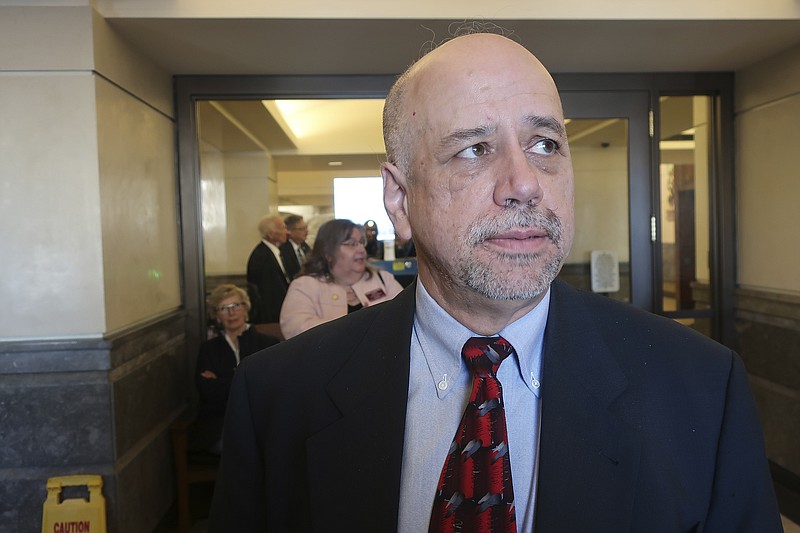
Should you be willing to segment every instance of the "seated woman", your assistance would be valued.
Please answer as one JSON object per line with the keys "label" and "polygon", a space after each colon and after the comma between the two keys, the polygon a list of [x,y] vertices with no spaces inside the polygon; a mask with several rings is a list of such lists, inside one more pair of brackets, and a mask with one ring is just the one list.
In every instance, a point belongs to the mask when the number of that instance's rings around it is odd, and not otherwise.
{"label": "seated woman", "polygon": [[401,291],[402,287],[391,274],[368,265],[363,227],[345,219],[335,219],[325,223],[319,228],[311,254],[299,274],[291,283],[281,309],[280,322],[282,332],[287,339],[322,323],[344,316],[353,311],[391,299]]}
{"label": "seated woman", "polygon": [[197,419],[191,429],[189,447],[191,451],[203,451],[218,454],[221,450],[221,430],[229,393],[235,369],[243,358],[279,342],[277,338],[257,332],[247,323],[250,301],[245,290],[231,284],[223,284],[213,290],[208,300],[208,309],[213,311],[221,330],[219,335],[203,342],[200,347],[195,373],[195,379],[200,401]]}

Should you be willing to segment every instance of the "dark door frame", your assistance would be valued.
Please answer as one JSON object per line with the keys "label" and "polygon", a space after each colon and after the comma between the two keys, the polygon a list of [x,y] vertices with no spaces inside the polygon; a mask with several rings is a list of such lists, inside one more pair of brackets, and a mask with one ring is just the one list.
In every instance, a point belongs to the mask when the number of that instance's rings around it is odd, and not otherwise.
{"label": "dark door frame", "polygon": [[[659,188],[655,186],[659,177],[659,133],[660,128],[659,101],[662,96],[683,96],[700,95],[712,97],[711,130],[711,159],[709,163],[709,236],[711,285],[710,289],[712,329],[711,337],[732,348],[736,349],[735,312],[736,261],[736,215],[734,167],[734,73],[663,73],[641,74],[555,74],[554,78],[562,93],[594,91],[648,91],[650,98],[651,123],[650,128],[650,174],[652,186],[651,214],[656,220],[656,240],[650,254],[652,263],[653,281],[661,279],[662,262],[660,241],[661,235]],[[659,283],[653,283],[652,292],[654,302],[661,300],[663,290]],[[688,312],[662,313],[673,318],[692,316]]]}
{"label": "dark door frame", "polygon": [[575,119],[592,119],[615,118],[626,119],[628,126],[628,187],[629,209],[628,224],[629,232],[630,282],[631,305],[647,310],[654,310],[653,288],[653,259],[651,251],[650,228],[652,182],[650,178],[649,113],[649,92],[641,90],[621,91],[574,91],[561,89],[561,95],[565,116]]}
{"label": "dark door frame", "polygon": [[[584,115],[585,106],[594,105],[602,117],[604,104],[615,93],[628,93],[630,105],[637,109],[642,98],[649,99],[649,120],[645,127],[639,119],[631,121],[630,169],[632,186],[631,199],[640,198],[644,192],[637,187],[646,187],[651,201],[631,203],[631,256],[636,256],[640,273],[634,274],[632,265],[632,293],[637,295],[633,304],[649,310],[654,309],[653,300],[661,294],[653,279],[660,279],[660,246],[652,246],[645,252],[640,244],[649,240],[650,226],[641,222],[655,216],[658,221],[658,187],[654,186],[658,177],[658,134],[659,129],[658,102],[661,95],[709,95],[714,98],[713,117],[714,130],[710,176],[711,305],[714,310],[712,337],[734,347],[735,221],[733,114],[733,73],[658,74],[555,74],[554,78],[562,93],[568,113],[584,97],[575,117]],[[199,158],[196,128],[195,103],[201,100],[267,99],[286,98],[384,98],[395,79],[395,76],[175,76],[175,83],[183,285],[183,296],[187,318],[187,348],[190,359],[196,353],[205,331],[204,306],[203,246],[200,201]],[[651,275],[641,276],[642,268],[648,268]],[[642,134],[642,126],[649,130],[646,139]],[[637,177],[642,172],[649,174],[644,180]],[[632,110],[636,117],[640,111]]]}

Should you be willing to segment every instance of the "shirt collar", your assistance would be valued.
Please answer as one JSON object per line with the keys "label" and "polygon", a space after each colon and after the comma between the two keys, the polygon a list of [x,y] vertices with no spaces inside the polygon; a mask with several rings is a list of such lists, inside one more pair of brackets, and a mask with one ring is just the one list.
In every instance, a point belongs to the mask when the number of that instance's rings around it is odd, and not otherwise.
{"label": "shirt collar", "polygon": [[[444,396],[453,388],[441,386],[441,382],[453,381],[460,375],[462,364],[460,349],[468,339],[478,335],[452,317],[432,298],[418,277],[416,296],[416,308],[413,333],[426,360],[433,384],[440,398]],[[530,390],[539,397],[541,382],[541,361],[543,341],[550,300],[550,291],[548,287],[546,294],[539,304],[526,314],[502,329],[499,333],[514,346],[517,356],[520,376]]]}

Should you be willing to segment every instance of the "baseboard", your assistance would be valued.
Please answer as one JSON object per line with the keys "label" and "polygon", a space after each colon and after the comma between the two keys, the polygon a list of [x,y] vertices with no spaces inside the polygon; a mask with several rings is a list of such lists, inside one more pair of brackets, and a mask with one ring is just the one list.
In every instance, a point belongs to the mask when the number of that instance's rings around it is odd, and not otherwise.
{"label": "baseboard", "polygon": [[781,513],[796,523],[800,523],[800,477],[792,472],[770,461],[770,468]]}

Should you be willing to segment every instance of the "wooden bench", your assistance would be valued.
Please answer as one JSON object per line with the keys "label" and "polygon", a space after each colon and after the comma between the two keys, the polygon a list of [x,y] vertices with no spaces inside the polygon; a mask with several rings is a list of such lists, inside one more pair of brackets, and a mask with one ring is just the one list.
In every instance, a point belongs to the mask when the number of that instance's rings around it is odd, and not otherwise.
{"label": "wooden bench", "polygon": [[176,473],[178,513],[178,533],[189,533],[191,528],[190,506],[189,502],[190,488],[191,484],[214,482],[217,476],[218,465],[208,462],[194,462],[188,451],[189,431],[195,417],[192,411],[188,410],[172,423],[170,427]]}
{"label": "wooden bench", "polygon": [[285,339],[280,328],[280,323],[261,323],[259,324],[252,324],[252,326],[257,332],[265,334],[270,335],[277,338],[282,341]]}

